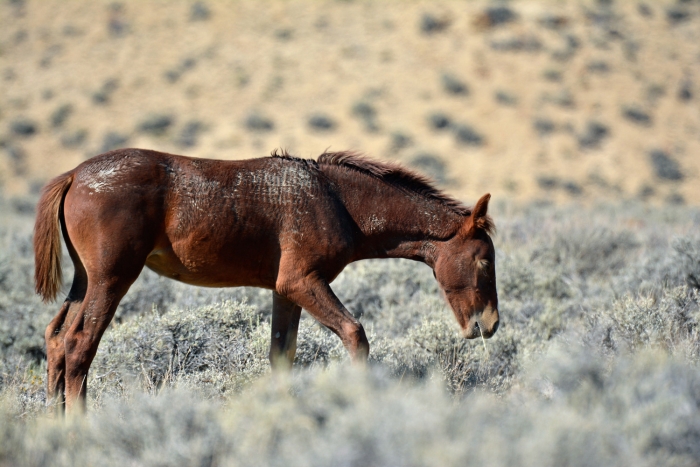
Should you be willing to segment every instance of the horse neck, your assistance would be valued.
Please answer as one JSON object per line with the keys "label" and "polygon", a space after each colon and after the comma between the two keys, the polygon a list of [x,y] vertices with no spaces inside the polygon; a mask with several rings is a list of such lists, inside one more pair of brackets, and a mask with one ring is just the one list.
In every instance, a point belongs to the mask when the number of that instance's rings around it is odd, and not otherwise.
{"label": "horse neck", "polygon": [[329,167],[330,170],[325,169],[326,175],[335,182],[337,193],[360,232],[354,260],[391,257],[412,259],[432,264],[432,255],[435,243],[451,238],[464,220],[462,216],[440,202],[364,174],[338,167]]}

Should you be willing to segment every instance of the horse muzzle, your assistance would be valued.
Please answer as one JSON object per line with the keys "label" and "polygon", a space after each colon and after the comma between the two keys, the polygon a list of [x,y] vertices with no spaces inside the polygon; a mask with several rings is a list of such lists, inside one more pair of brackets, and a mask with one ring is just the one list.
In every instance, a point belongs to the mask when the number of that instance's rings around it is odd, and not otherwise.
{"label": "horse muzzle", "polygon": [[468,339],[472,339],[480,337],[487,339],[492,337],[496,332],[500,323],[498,310],[491,307],[487,307],[481,312],[474,315],[469,321],[467,326],[463,331],[463,336]]}

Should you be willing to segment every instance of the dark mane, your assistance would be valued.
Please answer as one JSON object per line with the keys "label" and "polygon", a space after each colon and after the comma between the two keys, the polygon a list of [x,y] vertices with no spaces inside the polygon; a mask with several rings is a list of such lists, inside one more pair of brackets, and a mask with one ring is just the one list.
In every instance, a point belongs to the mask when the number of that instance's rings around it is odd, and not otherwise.
{"label": "dark mane", "polygon": [[283,148],[276,148],[270,152],[270,156],[273,158],[286,160],[302,164],[308,169],[315,171],[319,170],[318,164],[315,160],[311,159],[306,159],[295,156],[290,154],[287,149]]}
{"label": "dark mane", "polygon": [[270,157],[275,158],[284,159],[293,161],[305,163],[307,165],[311,164],[312,165],[316,165],[316,161],[310,159],[306,159],[295,156],[289,153],[287,149],[283,148],[275,148],[270,152]]}
{"label": "dark mane", "polygon": [[434,187],[430,179],[422,175],[412,171],[398,164],[374,161],[358,153],[350,151],[324,152],[317,160],[320,165],[333,165],[345,167],[371,176],[438,202],[449,208],[454,212],[463,216],[471,215],[471,210],[455,199],[438,189]]}
{"label": "dark mane", "polygon": [[[352,151],[326,152],[322,153],[316,161],[300,158],[292,155],[285,149],[274,149],[271,153],[272,157],[285,159],[300,162],[307,164],[332,165],[343,167],[371,176],[411,192],[416,193],[440,203],[460,216],[470,216],[473,210],[435,187],[429,178],[408,169],[396,163],[381,162],[370,159],[360,153]],[[490,216],[486,215],[478,219],[477,227],[482,229],[490,234],[495,232],[495,226]]]}

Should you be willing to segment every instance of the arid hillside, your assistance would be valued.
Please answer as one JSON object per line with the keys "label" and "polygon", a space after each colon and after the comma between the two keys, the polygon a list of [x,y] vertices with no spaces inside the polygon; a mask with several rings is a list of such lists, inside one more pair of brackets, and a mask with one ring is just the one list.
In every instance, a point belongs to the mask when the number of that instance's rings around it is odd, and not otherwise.
{"label": "arid hillside", "polygon": [[149,1],[0,0],[0,189],[9,196],[34,192],[49,178],[102,151],[125,146],[144,147],[201,157],[232,159],[262,156],[281,146],[302,157],[315,157],[325,149],[355,149],[377,158],[397,160],[424,171],[469,203],[488,190],[498,199],[610,200],[640,198],[656,203],[700,204],[700,3],[696,1],[516,1],[499,3],[478,1]]}

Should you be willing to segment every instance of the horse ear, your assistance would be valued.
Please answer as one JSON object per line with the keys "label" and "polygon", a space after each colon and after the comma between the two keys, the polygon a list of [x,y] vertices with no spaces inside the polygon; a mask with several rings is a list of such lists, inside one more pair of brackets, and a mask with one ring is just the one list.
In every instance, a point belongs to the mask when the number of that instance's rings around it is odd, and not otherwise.
{"label": "horse ear", "polygon": [[487,215],[489,201],[490,201],[491,196],[488,192],[480,198],[474,207],[470,216],[465,219],[463,229],[464,233],[468,234],[479,228],[486,230],[487,233],[491,233],[494,227],[492,219]]}
{"label": "horse ear", "polygon": [[488,206],[491,196],[489,192],[480,198],[474,208],[472,214],[472,218],[475,219],[484,218],[487,214]]}

